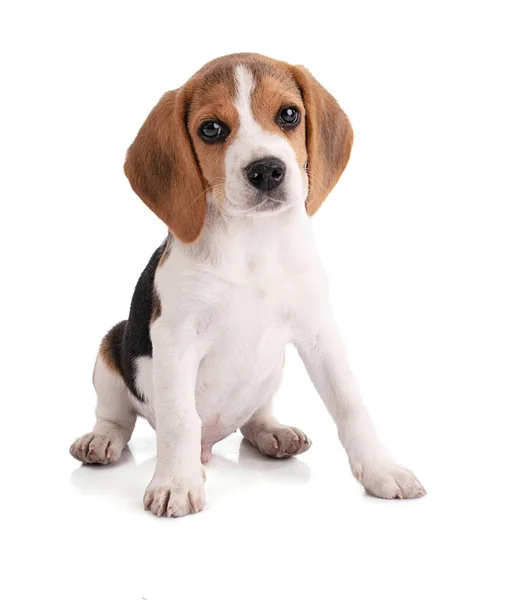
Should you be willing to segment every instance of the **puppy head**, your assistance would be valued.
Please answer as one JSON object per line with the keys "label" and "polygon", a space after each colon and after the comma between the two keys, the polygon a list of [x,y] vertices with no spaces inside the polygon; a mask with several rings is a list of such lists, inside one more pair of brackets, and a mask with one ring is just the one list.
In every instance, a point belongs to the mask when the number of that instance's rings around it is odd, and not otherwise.
{"label": "puppy head", "polygon": [[253,217],[278,213],[305,202],[308,215],[314,214],[339,178],[345,167],[351,150],[353,135],[348,119],[335,100],[305,68],[290,65],[255,54],[244,53],[219,58],[207,64],[181,88],[165,94],[149,115],[127,153],[125,172],[134,190],[182,242],[191,243],[197,239],[204,225],[207,203],[211,202],[228,217],[247,215]]}

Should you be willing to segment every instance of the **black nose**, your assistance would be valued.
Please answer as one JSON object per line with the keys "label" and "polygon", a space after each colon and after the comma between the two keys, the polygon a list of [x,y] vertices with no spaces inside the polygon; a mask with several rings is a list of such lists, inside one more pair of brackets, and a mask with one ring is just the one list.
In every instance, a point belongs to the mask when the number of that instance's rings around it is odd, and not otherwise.
{"label": "black nose", "polygon": [[245,170],[246,176],[249,182],[257,189],[265,191],[269,191],[278,187],[284,179],[285,169],[284,163],[275,157],[266,157],[253,162],[248,165]]}

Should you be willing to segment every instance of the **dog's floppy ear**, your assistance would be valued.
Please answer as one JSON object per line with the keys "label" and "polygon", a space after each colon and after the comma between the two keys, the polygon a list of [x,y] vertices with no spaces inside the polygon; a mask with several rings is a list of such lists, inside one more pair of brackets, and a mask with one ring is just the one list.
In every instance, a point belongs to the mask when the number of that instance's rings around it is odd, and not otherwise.
{"label": "dog's floppy ear", "polygon": [[206,212],[206,200],[205,187],[186,127],[186,109],[189,99],[187,90],[181,89],[169,92],[164,95],[148,116],[127,153],[124,170],[133,190],[182,242],[189,243],[194,242],[199,236],[203,228]]}
{"label": "dog's floppy ear", "polygon": [[347,164],[353,143],[353,131],[347,116],[334,98],[312,75],[304,66],[295,66],[293,73],[302,94],[306,112],[306,141],[308,156],[308,173],[310,188],[306,205],[306,210],[310,216],[316,212],[339,179]]}

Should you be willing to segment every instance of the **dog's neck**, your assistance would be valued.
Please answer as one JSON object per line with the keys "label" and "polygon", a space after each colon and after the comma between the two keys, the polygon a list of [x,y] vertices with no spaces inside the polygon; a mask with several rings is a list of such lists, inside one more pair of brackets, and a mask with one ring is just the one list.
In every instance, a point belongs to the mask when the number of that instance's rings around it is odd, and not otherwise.
{"label": "dog's neck", "polygon": [[310,223],[303,204],[294,206],[283,212],[268,215],[248,215],[228,217],[224,215],[213,205],[209,204],[204,228],[201,237],[191,245],[178,244],[181,250],[192,262],[198,263],[204,267],[226,273],[234,279],[249,275],[253,272],[271,271],[277,266],[285,268],[310,261],[314,248]]}

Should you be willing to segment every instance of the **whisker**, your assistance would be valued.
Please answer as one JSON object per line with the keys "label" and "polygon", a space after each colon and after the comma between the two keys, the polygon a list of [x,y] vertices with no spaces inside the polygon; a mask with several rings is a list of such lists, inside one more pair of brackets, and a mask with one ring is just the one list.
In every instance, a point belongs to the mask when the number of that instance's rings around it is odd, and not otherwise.
{"label": "whisker", "polygon": [[[182,215],[185,215],[188,210],[205,194],[207,194],[207,192],[212,191],[217,185],[213,185],[215,186],[210,186],[207,188],[192,201],[183,212]],[[218,184],[218,185],[222,185],[223,184]]]}
{"label": "whisker", "polygon": [[[315,199],[315,197],[313,196],[310,201],[306,201],[305,206],[307,207],[314,203]],[[310,185],[308,185],[308,199],[310,195],[310,192],[312,192],[314,188]]]}
{"label": "whisker", "polygon": [[318,177],[316,177],[312,171],[308,169],[306,169],[306,171],[308,174],[310,179],[314,179],[323,189],[327,195],[330,193],[330,189],[329,191],[322,183]]}

